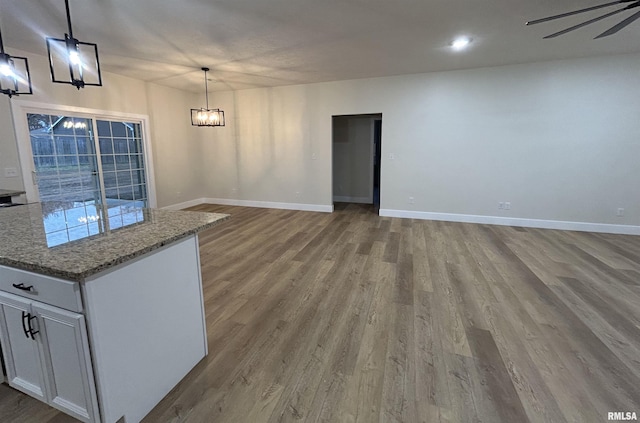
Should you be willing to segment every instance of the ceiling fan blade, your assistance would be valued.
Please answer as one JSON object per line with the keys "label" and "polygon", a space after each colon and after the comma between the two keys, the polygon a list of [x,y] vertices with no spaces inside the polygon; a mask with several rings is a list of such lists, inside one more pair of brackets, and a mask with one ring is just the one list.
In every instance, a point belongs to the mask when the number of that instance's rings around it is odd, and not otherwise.
{"label": "ceiling fan blade", "polygon": [[[627,18],[608,30],[594,38],[597,39],[602,38],[616,33],[636,20],[640,18],[640,11]],[[640,4],[637,5],[640,6]]]}
{"label": "ceiling fan blade", "polygon": [[552,16],[536,20],[526,22],[526,25],[532,25],[541,23],[574,15],[591,11],[619,4],[628,3],[637,0],[619,0],[611,2],[574,11]]}
{"label": "ceiling fan blade", "polygon": [[546,39],[554,38],[567,33],[591,24],[607,18],[614,15],[622,12],[628,10],[626,7],[625,8],[614,11],[606,14],[599,17],[594,18],[571,27],[544,37]]}

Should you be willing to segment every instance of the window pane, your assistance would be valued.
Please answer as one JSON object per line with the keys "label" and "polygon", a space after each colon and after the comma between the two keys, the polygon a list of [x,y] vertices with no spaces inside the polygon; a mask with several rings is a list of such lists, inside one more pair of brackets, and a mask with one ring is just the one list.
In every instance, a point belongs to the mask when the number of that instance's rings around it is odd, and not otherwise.
{"label": "window pane", "polygon": [[125,124],[122,122],[111,122],[112,132],[112,136],[115,137],[120,137],[125,138],[127,137],[127,133]]}
{"label": "window pane", "polygon": [[131,158],[131,168],[134,169],[144,169],[144,163],[143,156],[142,154],[139,154],[130,156]]}
{"label": "window pane", "polygon": [[133,187],[134,193],[134,199],[137,200],[145,200],[146,198],[146,186],[144,185],[137,185]]}
{"label": "window pane", "polygon": [[84,155],[80,155],[79,158],[79,162],[82,168],[90,165],[93,164],[93,158],[92,156]]}
{"label": "window pane", "polygon": [[48,132],[53,132],[53,134],[73,135],[73,129],[65,128],[63,122],[66,118],[63,116],[59,116],[51,115],[51,123],[49,129],[48,127]]}
{"label": "window pane", "polygon": [[51,168],[55,168],[57,162],[55,156],[39,156],[34,158],[34,162],[37,172],[45,172]]}
{"label": "window pane", "polygon": [[73,136],[69,137],[58,136],[55,140],[56,142],[56,154],[61,155],[72,155],[77,154],[76,141]]}
{"label": "window pane", "polygon": [[84,137],[76,137],[77,147],[78,154],[95,154],[94,149],[94,144],[92,139],[82,136]]}
{"label": "window pane", "polygon": [[51,116],[44,114],[28,114],[28,121],[29,131],[32,133],[38,130],[47,130],[51,125]]}
{"label": "window pane", "polygon": [[112,143],[111,138],[99,138],[99,143],[100,153],[104,155],[105,154],[113,154],[113,147]]}
{"label": "window pane", "polygon": [[115,156],[117,157],[116,164],[116,169],[119,170],[127,170],[131,168],[131,164],[129,161],[129,157],[127,156]]}
{"label": "window pane", "polygon": [[129,153],[132,154],[137,154],[142,152],[142,150],[140,146],[140,139],[129,139]]}
{"label": "window pane", "polygon": [[118,192],[117,188],[109,188],[105,190],[105,191],[107,199],[117,199],[118,197]]}
{"label": "window pane", "polygon": [[69,168],[74,168],[75,171],[78,171],[77,167],[78,165],[78,157],[74,155],[75,156],[67,155],[58,155],[58,165],[67,169],[63,169],[68,172]]}
{"label": "window pane", "polygon": [[133,191],[131,186],[126,186],[128,187],[119,187],[118,190],[118,195],[119,199],[128,200],[133,200]]}
{"label": "window pane", "polygon": [[116,170],[115,169],[114,155],[102,155],[101,158],[102,168],[103,172],[107,172]]}
{"label": "window pane", "polygon": [[107,121],[97,120],[97,124],[98,134],[99,137],[111,137],[111,127],[110,122]]}
{"label": "window pane", "polygon": [[117,177],[117,182],[118,186],[129,185],[131,185],[131,172],[129,171],[118,171],[117,173],[116,171]]}
{"label": "window pane", "polygon": [[113,150],[114,154],[127,154],[129,153],[128,148],[128,143],[126,139],[122,139],[114,138],[113,141],[113,145],[114,149]]}
{"label": "window pane", "polygon": [[53,140],[50,135],[36,135],[32,134],[30,138],[31,138],[32,151],[34,156],[43,155],[55,155]]}
{"label": "window pane", "polygon": [[72,123],[67,122],[67,125],[73,125],[74,132],[76,136],[88,136],[92,125],[91,120],[87,119],[82,119],[74,118]]}
{"label": "window pane", "polygon": [[144,170],[134,170],[136,171],[132,171],[132,184],[143,184],[146,182],[145,177]]}
{"label": "window pane", "polygon": [[117,187],[118,185],[116,178],[116,173],[114,172],[104,172],[103,170],[103,176],[104,184],[105,188],[108,188]]}

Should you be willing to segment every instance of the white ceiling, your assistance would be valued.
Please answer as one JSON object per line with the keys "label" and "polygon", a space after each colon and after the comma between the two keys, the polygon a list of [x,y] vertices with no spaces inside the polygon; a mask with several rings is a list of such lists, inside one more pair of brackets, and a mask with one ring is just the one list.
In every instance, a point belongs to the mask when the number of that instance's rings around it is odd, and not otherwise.
{"label": "white ceiling", "polygon": [[[552,40],[543,40],[543,36],[615,9],[611,8],[526,28],[525,21],[606,2],[607,0],[242,0],[70,0],[74,35],[81,41],[98,43],[103,70],[194,92],[203,91],[202,65],[210,67],[210,91],[297,84],[492,66],[598,55],[640,52],[640,20],[613,36],[598,40],[592,38],[635,12],[629,11]],[[15,48],[34,53],[46,54],[44,36],[62,38],[66,30],[63,0],[0,0],[0,23],[8,52]],[[458,35],[468,35],[474,40],[469,51],[455,53],[447,46]]]}

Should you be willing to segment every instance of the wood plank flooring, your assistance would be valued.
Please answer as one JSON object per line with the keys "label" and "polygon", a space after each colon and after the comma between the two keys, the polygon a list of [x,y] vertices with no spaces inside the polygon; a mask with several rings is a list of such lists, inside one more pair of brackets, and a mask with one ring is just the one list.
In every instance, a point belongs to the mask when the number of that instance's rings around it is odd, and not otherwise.
{"label": "wood plank flooring", "polygon": [[[634,411],[640,414],[640,237],[387,218],[378,217],[369,206],[340,204],[332,214],[206,205],[191,209],[230,213],[233,219],[200,235],[201,258],[210,353],[146,418],[144,422],[493,422],[606,422],[608,411]],[[0,421],[73,421],[4,385],[0,387]]]}

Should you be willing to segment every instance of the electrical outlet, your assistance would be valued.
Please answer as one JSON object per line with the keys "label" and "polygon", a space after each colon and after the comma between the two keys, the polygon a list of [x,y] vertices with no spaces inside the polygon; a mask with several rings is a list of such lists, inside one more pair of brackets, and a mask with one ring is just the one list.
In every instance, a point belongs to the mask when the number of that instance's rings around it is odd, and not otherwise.
{"label": "electrical outlet", "polygon": [[414,197],[411,196],[408,198],[409,204],[414,204],[415,202],[415,201]]}
{"label": "electrical outlet", "polygon": [[391,160],[395,160],[395,158],[396,158],[394,153],[390,153],[389,155],[389,159]]}
{"label": "electrical outlet", "polygon": [[505,202],[504,205],[504,209],[506,210],[510,210],[511,208],[511,203],[509,202]]}
{"label": "electrical outlet", "polygon": [[623,208],[618,208],[616,214],[617,217],[624,217],[624,215],[625,209]]}
{"label": "electrical outlet", "polygon": [[5,168],[4,171],[4,176],[8,178],[17,177],[17,168],[16,168],[10,167],[12,168]]}
{"label": "electrical outlet", "polygon": [[503,210],[505,207],[505,203],[503,202],[499,202],[498,204],[498,208],[499,210]]}

